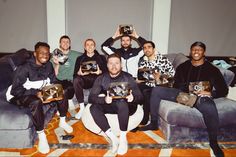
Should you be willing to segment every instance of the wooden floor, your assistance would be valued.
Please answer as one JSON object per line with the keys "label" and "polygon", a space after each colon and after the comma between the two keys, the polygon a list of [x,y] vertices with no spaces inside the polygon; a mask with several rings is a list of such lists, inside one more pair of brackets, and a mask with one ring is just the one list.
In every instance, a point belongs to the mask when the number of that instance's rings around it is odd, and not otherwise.
{"label": "wooden floor", "polygon": [[[66,134],[62,129],[58,127],[58,118],[59,117],[55,116],[48,125],[46,132],[47,136],[50,146],[51,150],[48,154],[44,155],[38,152],[37,147],[37,141],[33,148],[25,149],[6,149],[0,148],[0,155],[5,157],[10,156],[31,156],[35,157],[54,156],[64,157],[69,156],[77,157],[84,156],[88,157],[99,156],[103,156],[108,157],[117,156],[116,154],[112,154],[109,149],[110,145],[105,138],[92,133],[85,128],[80,120],[76,120],[72,119],[68,122],[73,126],[74,130],[72,134],[76,137],[70,140],[62,140],[61,136]],[[165,140],[161,131],[151,131],[141,132],[139,131],[134,133],[130,132],[127,135],[128,139],[129,147],[128,153],[122,156],[131,157],[155,157],[159,156],[168,157],[207,157],[214,156],[212,152],[209,148],[208,143],[186,143],[178,145],[169,145]],[[226,157],[231,157],[236,156],[236,140],[235,142],[225,143],[220,143],[223,148]],[[75,113],[71,111],[71,116]]]}

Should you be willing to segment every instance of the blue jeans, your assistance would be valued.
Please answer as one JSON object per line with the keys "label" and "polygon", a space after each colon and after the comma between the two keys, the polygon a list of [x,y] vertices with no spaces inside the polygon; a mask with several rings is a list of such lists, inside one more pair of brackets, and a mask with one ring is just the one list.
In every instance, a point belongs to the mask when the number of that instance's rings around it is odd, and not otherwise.
{"label": "blue jeans", "polygon": [[[204,121],[207,128],[208,136],[209,136],[209,140],[216,141],[217,141],[217,136],[219,125],[219,121],[218,112],[216,108],[216,106],[212,98],[206,97],[198,97],[198,99],[194,106],[203,116]],[[157,86],[158,87],[153,88],[151,95],[150,104],[151,121],[152,120],[157,121],[158,119],[159,108],[161,100],[166,100],[176,102],[176,98],[181,91],[178,89],[173,88],[169,88]]]}

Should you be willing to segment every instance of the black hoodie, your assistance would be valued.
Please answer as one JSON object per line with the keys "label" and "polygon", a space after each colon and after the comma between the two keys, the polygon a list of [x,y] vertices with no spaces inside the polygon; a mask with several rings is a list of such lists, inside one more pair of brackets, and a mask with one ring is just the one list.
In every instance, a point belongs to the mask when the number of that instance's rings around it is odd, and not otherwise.
{"label": "black hoodie", "polygon": [[10,94],[16,97],[19,97],[25,95],[36,95],[39,90],[44,86],[49,84],[56,83],[56,78],[53,67],[51,62],[49,61],[41,66],[38,65],[37,66],[35,57],[32,55],[33,56],[29,59],[28,59],[26,63],[18,67],[14,74],[13,81]]}
{"label": "black hoodie", "polygon": [[[96,61],[99,67],[102,72],[103,73],[107,71],[107,64],[105,56],[101,55],[96,51],[95,51],[94,55],[91,57],[87,56],[87,53],[85,53],[77,58],[76,61],[74,71],[74,76],[73,74],[74,79],[78,74],[76,73],[79,71],[80,67],[83,62],[92,61]],[[95,74],[88,74],[91,75],[97,75]]]}
{"label": "black hoodie", "polygon": [[225,97],[228,93],[228,88],[226,83],[221,73],[218,68],[211,64],[210,62],[206,61],[202,65],[198,66],[193,66],[190,60],[188,60],[177,67],[174,79],[175,79],[174,87],[180,89],[185,92],[187,92],[189,91],[188,87],[190,82],[203,81],[209,81],[212,88],[213,88],[212,93],[213,98]]}

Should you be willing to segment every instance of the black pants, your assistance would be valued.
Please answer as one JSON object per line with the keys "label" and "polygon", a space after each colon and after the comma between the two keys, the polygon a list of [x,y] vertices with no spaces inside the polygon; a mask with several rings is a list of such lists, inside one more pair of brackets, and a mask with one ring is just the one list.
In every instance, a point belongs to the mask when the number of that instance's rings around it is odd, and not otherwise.
{"label": "black pants", "polygon": [[[210,142],[211,141],[217,141],[217,137],[219,126],[219,121],[218,112],[216,108],[216,106],[212,98],[206,97],[199,97],[194,107],[200,111],[203,116],[204,121],[207,128],[207,130]],[[176,98],[180,91],[179,89],[162,87],[157,87],[153,88],[150,101],[151,119],[156,120],[157,120],[158,116],[159,108],[161,99],[162,100],[167,100],[176,102]]]}
{"label": "black pants", "polygon": [[97,77],[96,75],[91,75],[79,76],[78,74],[78,76],[74,78],[73,83],[74,88],[76,97],[78,102],[80,103],[84,102],[84,96],[83,89],[87,89],[92,88],[94,82]]}
{"label": "black pants", "polygon": [[236,83],[236,66],[234,66],[227,69],[231,71],[235,74],[235,75],[233,80],[230,85],[231,87],[235,87],[234,86]]}
{"label": "black pants", "polygon": [[[36,131],[40,131],[44,129],[44,119],[45,119],[43,110],[43,106],[46,105],[50,105],[48,104],[43,104],[41,100],[37,96],[33,95],[29,95],[27,96],[23,96],[19,98],[15,98],[15,97],[12,99],[11,100],[12,103],[20,107],[21,108],[29,108],[32,115],[33,126],[34,125],[36,129]],[[60,101],[51,102],[54,104],[52,105],[57,105],[57,108],[59,112],[61,117],[67,116],[66,115],[68,108],[68,103],[63,103],[65,102],[64,99]]]}
{"label": "black pants", "polygon": [[64,91],[65,95],[64,93],[66,99],[72,99],[75,93],[72,81],[66,80],[58,80],[58,81],[63,87]]}
{"label": "black pants", "polygon": [[145,124],[147,123],[149,119],[150,107],[150,100],[151,92],[153,88],[153,87],[146,86],[144,83],[140,83],[139,85],[138,83],[139,88],[142,93],[144,98],[142,104],[143,104],[144,116],[141,122],[141,124]]}
{"label": "black pants", "polygon": [[120,100],[122,101],[114,101],[110,104],[94,104],[90,107],[90,111],[93,118],[96,124],[100,127],[103,132],[106,132],[110,127],[107,119],[105,116],[106,113],[114,114],[118,114],[118,119],[121,132],[122,131],[127,131],[129,116],[130,115],[131,115],[136,111],[137,107],[136,105],[129,103],[128,103],[124,100]]}

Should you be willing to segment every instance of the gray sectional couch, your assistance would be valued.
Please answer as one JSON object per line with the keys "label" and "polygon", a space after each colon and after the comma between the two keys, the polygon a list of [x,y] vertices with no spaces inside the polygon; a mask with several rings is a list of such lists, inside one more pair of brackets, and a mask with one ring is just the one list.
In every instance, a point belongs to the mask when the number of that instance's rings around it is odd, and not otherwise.
{"label": "gray sectional couch", "polygon": [[[31,117],[28,109],[21,109],[14,105],[6,101],[5,93],[8,87],[12,83],[13,71],[28,58],[33,53],[24,49],[22,49],[17,52],[13,54],[5,56],[0,59],[0,114],[0,148],[28,148],[33,146],[37,135],[31,120]],[[206,128],[201,115],[198,110],[181,105],[173,102],[167,101],[162,101],[160,105],[160,110],[159,114],[160,128],[163,132],[166,139],[169,143],[174,143],[190,141],[207,141],[207,133],[205,129]],[[236,102],[232,100],[225,98],[222,98],[215,100],[219,112],[220,124],[220,133],[219,140],[224,141],[236,140]],[[188,58],[182,54],[168,54],[167,56],[173,64],[175,68],[180,64],[187,60]],[[45,127],[49,121],[50,121],[56,110],[56,106],[52,104],[44,106],[45,118]],[[221,70],[221,71],[229,85],[232,80],[234,75],[231,71],[225,70]]]}
{"label": "gray sectional couch", "polygon": [[[160,123],[159,129],[163,132],[166,139],[169,143],[173,143],[199,141],[207,141],[208,139],[206,128],[203,118],[201,114],[197,109],[188,107],[177,103],[164,100],[162,100],[160,105],[159,114],[159,125]],[[236,101],[225,98],[219,98],[215,100],[216,106],[218,110],[220,122],[219,141],[236,141]],[[175,68],[180,64],[187,60],[188,58],[182,54],[168,54],[167,56],[173,64]],[[234,73],[228,70],[220,69],[220,70],[224,77],[228,86],[230,84],[234,77]]]}
{"label": "gray sectional couch", "polygon": [[[0,59],[0,116],[0,148],[29,148],[33,146],[37,136],[35,129],[32,122],[29,109],[20,108],[6,101],[6,97],[5,95],[7,88],[11,85],[13,77],[13,71],[28,58],[32,55],[32,52],[25,49],[21,49],[15,53],[10,55],[5,56]],[[56,110],[56,106],[52,104],[50,105],[45,105],[43,109],[45,113],[45,125],[50,121]]]}

